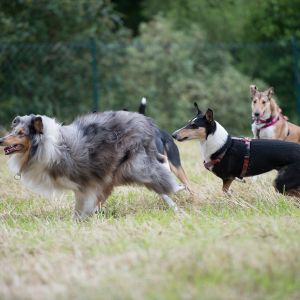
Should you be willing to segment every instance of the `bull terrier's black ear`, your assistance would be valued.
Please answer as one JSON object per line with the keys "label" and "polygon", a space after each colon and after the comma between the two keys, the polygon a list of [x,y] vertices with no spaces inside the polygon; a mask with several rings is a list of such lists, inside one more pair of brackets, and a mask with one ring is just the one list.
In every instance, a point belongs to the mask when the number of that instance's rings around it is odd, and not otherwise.
{"label": "bull terrier's black ear", "polygon": [[252,99],[255,95],[257,91],[257,87],[254,85],[250,85],[250,96]]}
{"label": "bull terrier's black ear", "polygon": [[274,89],[275,88],[271,87],[266,91],[267,96],[269,100],[271,99],[273,94],[274,94]]}
{"label": "bull terrier's black ear", "polygon": [[197,110],[197,114],[201,114],[201,110],[199,108],[197,103],[195,102],[194,101],[194,105]]}
{"label": "bull terrier's black ear", "polygon": [[37,116],[33,118],[32,123],[33,127],[37,133],[42,134],[43,132],[43,125],[42,118],[41,116]]}
{"label": "bull terrier's black ear", "polygon": [[214,121],[213,114],[213,110],[209,108],[208,108],[205,114],[206,120],[210,122],[213,122]]}

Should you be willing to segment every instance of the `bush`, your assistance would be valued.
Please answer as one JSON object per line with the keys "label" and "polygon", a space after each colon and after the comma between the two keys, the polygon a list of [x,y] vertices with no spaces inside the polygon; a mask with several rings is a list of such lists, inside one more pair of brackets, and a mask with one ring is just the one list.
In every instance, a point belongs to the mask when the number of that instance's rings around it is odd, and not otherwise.
{"label": "bush", "polygon": [[[194,115],[193,102],[197,102],[203,111],[209,107],[215,109],[216,118],[233,133],[238,134],[244,133],[250,129],[250,115],[249,86],[252,81],[246,76],[242,74],[231,65],[231,57],[228,52],[220,48],[203,46],[204,35],[197,27],[188,32],[175,30],[171,23],[158,16],[153,22],[141,25],[140,34],[127,49],[123,65],[119,71],[119,86],[110,91],[109,97],[115,106],[126,105],[128,109],[136,110],[139,100],[143,95],[149,99],[148,114],[156,120],[161,127],[171,131],[181,126]],[[118,99],[122,99],[122,104],[118,103]]]}

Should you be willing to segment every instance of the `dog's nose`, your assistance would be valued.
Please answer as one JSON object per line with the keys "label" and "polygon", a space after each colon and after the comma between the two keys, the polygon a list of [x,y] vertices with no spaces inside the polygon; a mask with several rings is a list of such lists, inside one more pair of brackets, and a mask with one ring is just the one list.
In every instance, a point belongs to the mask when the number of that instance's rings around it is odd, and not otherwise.
{"label": "dog's nose", "polygon": [[259,112],[255,112],[254,115],[255,117],[259,117],[260,113]]}
{"label": "dog's nose", "polygon": [[177,133],[175,131],[172,135],[172,136],[175,140],[177,137]]}
{"label": "dog's nose", "polygon": [[4,142],[4,138],[0,138],[0,145]]}

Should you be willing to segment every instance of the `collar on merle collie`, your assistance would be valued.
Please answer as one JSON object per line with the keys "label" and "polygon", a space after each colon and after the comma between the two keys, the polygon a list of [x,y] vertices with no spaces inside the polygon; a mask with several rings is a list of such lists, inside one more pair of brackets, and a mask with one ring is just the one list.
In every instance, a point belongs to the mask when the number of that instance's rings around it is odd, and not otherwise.
{"label": "collar on merle collie", "polygon": [[181,141],[196,139],[198,139],[200,142],[201,151],[204,158],[204,162],[205,166],[209,166],[210,171],[212,169],[214,164],[218,163],[223,157],[231,144],[231,138],[226,130],[218,122],[214,120],[213,111],[212,109],[207,109],[206,113],[202,113],[197,104],[198,103],[193,103],[197,110],[196,116],[191,120],[182,128],[175,131],[172,135],[176,140]]}

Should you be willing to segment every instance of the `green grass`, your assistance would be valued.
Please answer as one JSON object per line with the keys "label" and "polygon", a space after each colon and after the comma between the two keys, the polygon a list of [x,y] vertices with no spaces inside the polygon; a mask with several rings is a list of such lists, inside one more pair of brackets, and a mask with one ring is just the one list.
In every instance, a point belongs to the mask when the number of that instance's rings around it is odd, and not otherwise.
{"label": "green grass", "polygon": [[73,199],[71,193],[51,201],[30,193],[8,172],[5,161],[6,157],[0,156],[1,167],[0,184],[0,299],[275,299],[300,299],[300,214],[297,199],[275,194],[271,183],[276,173],[261,176],[254,182],[249,178],[245,184],[233,182],[233,197],[225,197],[221,192],[221,181],[203,168],[196,143],[180,144],[183,163],[197,195],[193,200],[184,192],[174,198],[184,212],[175,216],[154,193],[142,188],[127,187],[117,188],[107,202],[101,213],[84,222],[76,223],[72,220]]}

